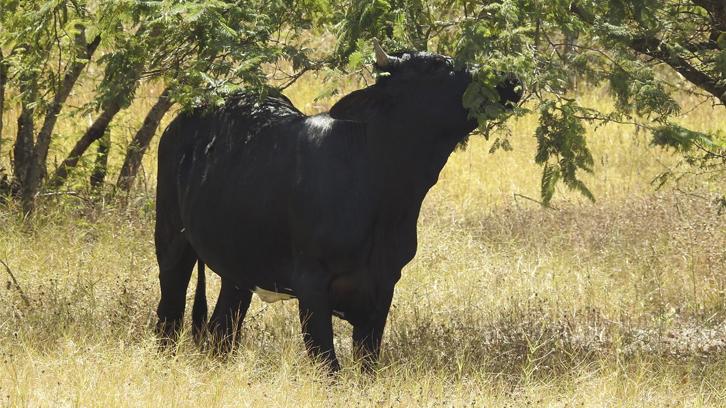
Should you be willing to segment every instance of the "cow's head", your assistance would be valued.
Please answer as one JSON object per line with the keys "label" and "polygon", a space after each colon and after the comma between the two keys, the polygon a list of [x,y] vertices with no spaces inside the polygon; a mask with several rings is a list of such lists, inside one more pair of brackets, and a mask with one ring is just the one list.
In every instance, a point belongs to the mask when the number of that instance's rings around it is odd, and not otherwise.
{"label": "cow's head", "polygon": [[[385,72],[378,79],[375,85],[348,94],[332,107],[330,114],[332,118],[361,122],[370,122],[383,117],[393,120],[416,124],[436,132],[466,135],[477,126],[476,120],[470,118],[462,102],[464,93],[472,81],[472,73],[465,69],[456,70],[453,58],[426,52],[410,52],[387,54],[382,50],[378,42],[374,40],[377,67]],[[518,102],[521,96],[519,82],[510,80],[504,82],[497,87],[501,103],[508,107]]]}

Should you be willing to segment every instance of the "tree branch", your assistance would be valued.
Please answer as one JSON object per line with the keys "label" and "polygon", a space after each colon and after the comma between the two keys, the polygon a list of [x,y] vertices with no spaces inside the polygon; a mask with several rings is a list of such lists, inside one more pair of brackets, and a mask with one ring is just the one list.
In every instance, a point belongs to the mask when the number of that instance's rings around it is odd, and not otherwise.
{"label": "tree branch", "polygon": [[164,115],[171,107],[174,103],[171,98],[172,88],[167,86],[164,90],[148,113],[141,128],[140,128],[127,148],[127,153],[118,178],[117,185],[118,190],[128,193],[132,188],[144,155]]}
{"label": "tree branch", "polygon": [[691,0],[695,5],[702,8],[714,16],[717,20],[717,26],[720,30],[725,31],[726,29],[726,3],[722,0]]}
{"label": "tree branch", "polygon": [[[629,48],[637,53],[654,58],[668,65],[690,82],[709,93],[726,105],[726,85],[719,85],[717,80],[702,72],[694,67],[685,59],[681,56],[670,52],[668,43],[657,38],[651,37],[643,37],[641,38],[635,38],[625,44]],[[570,7],[570,12],[574,14],[582,21],[590,25],[594,24],[593,17],[584,12],[580,7],[579,3],[573,2]],[[697,5],[706,4],[716,10],[718,6],[716,1],[712,0],[691,0]],[[726,18],[726,5],[724,5],[722,0],[717,0],[722,3],[721,8],[724,18]],[[726,23],[726,19],[722,22]]]}
{"label": "tree branch", "polygon": [[31,305],[30,301],[29,301],[24,292],[21,288],[17,280],[9,267],[6,262],[5,262],[1,259],[0,258],[0,262],[4,266],[7,272],[11,278],[14,286],[19,293],[26,306],[30,307]]}
{"label": "tree branch", "polygon": [[56,170],[55,175],[48,181],[48,187],[53,188],[57,188],[65,183],[70,172],[77,164],[80,158],[93,142],[103,137],[110,123],[116,114],[121,110],[121,106],[114,102],[107,105],[106,107],[78,141],[68,156]]}
{"label": "tree branch", "polygon": [[719,99],[722,103],[726,104],[726,86],[718,84],[717,80],[700,71],[691,65],[682,57],[676,54],[669,52],[667,43],[655,38],[637,38],[632,40],[628,43],[628,47],[639,53],[655,58],[665,63],[693,84],[703,89]]}

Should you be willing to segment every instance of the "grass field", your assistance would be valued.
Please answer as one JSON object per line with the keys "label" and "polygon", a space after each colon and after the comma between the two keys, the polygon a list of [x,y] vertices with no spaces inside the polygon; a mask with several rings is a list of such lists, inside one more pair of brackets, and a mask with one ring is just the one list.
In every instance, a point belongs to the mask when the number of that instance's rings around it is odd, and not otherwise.
{"label": "grass field", "polygon": [[[650,181],[667,169],[685,171],[677,156],[648,146],[648,137],[627,126],[603,126],[589,137],[596,161],[595,175],[584,178],[599,201],[593,204],[575,193],[559,191],[548,210],[537,204],[541,168],[534,163],[533,117],[510,122],[512,152],[487,153],[493,142],[474,136],[466,150],[455,152],[425,201],[420,218],[418,255],[405,269],[397,288],[387,328],[379,372],[374,376],[361,375],[351,358],[350,325],[336,319],[336,343],[344,368],[337,380],[324,375],[305,358],[295,301],[267,305],[255,298],[245,323],[241,347],[225,360],[201,354],[187,337],[174,355],[158,353],[152,331],[159,294],[153,242],[154,150],[145,159],[146,176],[126,208],[108,203],[91,204],[75,196],[46,197],[46,207],[26,221],[10,206],[0,208],[0,256],[17,280],[23,296],[0,264],[0,274],[7,283],[0,287],[0,407],[148,407],[302,406],[661,407],[726,406],[726,219],[712,199],[726,188],[726,176],[687,176],[656,191]],[[316,81],[308,78],[288,93],[295,103],[310,113],[328,108],[330,101],[312,102]],[[700,107],[682,119],[692,125],[726,130],[723,108]],[[578,98],[589,104],[609,103],[601,91],[582,91]],[[127,133],[118,125],[114,163],[117,167]],[[208,291],[212,303],[219,284],[213,276]],[[123,126],[133,129],[133,109]],[[68,139],[78,132],[69,124]]]}

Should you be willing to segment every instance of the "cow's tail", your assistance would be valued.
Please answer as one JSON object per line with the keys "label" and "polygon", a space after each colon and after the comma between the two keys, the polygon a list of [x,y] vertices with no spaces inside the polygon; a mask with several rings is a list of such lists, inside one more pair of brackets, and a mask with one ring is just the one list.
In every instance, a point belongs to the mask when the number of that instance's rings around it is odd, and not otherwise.
{"label": "cow's tail", "polygon": [[198,278],[194,301],[192,309],[192,322],[193,326],[192,331],[195,341],[199,344],[203,343],[205,336],[207,325],[207,315],[208,311],[206,293],[205,270],[205,265],[201,259],[198,259]]}

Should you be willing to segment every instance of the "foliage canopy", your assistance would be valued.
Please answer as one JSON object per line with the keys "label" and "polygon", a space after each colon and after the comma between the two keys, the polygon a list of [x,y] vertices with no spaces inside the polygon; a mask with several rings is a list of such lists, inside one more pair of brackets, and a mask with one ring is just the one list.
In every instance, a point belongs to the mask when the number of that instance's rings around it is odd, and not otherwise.
{"label": "foliage canopy", "polygon": [[[131,104],[142,81],[163,81],[167,101],[158,108],[163,114],[173,102],[185,107],[220,104],[225,95],[244,88],[263,94],[272,91],[265,68],[285,60],[290,66],[287,85],[308,70],[325,68],[331,81],[318,96],[336,92],[335,76],[360,69],[371,60],[370,38],[377,37],[391,50],[429,50],[456,57],[458,63],[478,66],[477,79],[462,101],[480,122],[480,130],[488,137],[491,129],[505,120],[488,101],[503,72],[511,72],[522,80],[530,103],[515,111],[515,115],[537,115],[539,125],[534,135],[539,143],[534,159],[543,167],[541,187],[543,204],[549,203],[559,182],[595,200],[578,175],[593,170],[593,159],[587,144],[585,125],[599,126],[609,122],[630,123],[650,131],[653,144],[681,152],[688,163],[724,171],[724,133],[705,134],[677,124],[682,108],[673,96],[675,92],[689,92],[713,104],[715,114],[722,114],[726,98],[726,3],[720,0],[638,0],[629,2],[604,0],[264,0],[236,1],[42,0],[26,2],[3,0],[0,5],[0,95],[22,106],[13,148],[13,190],[29,204],[48,179],[46,157],[56,118],[62,113],[100,112],[98,128],[103,131],[116,113]],[[75,109],[65,103],[83,69],[94,65],[103,71],[94,97]],[[576,96],[577,89],[606,86],[614,101],[611,111],[599,111],[582,105]],[[338,42],[331,55],[315,62],[305,37],[326,31],[335,32]],[[138,144],[128,154],[142,154],[151,136],[140,134]],[[498,133],[494,147],[511,148],[506,133]],[[104,133],[96,131],[73,154],[83,154],[87,145]],[[661,182],[674,175],[664,172]]]}

